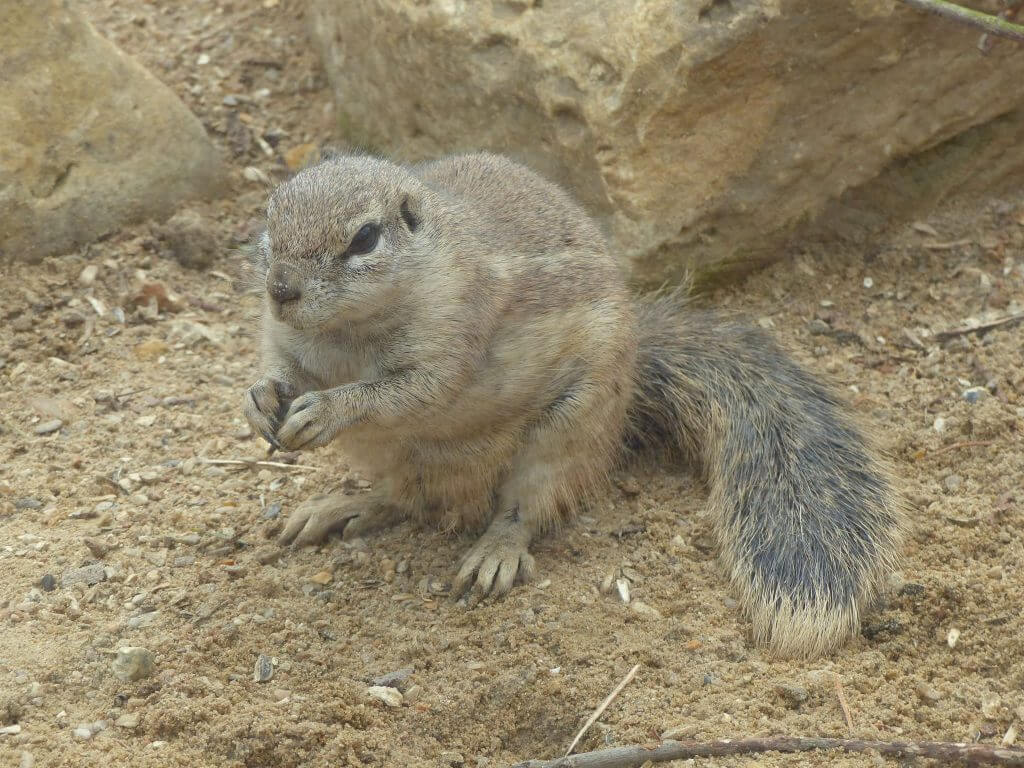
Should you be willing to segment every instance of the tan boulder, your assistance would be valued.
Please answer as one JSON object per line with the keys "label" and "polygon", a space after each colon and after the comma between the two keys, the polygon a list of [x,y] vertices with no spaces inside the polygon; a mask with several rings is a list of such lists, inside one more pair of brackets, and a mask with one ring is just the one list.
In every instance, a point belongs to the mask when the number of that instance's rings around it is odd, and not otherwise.
{"label": "tan boulder", "polygon": [[55,0],[0,0],[0,16],[4,24],[0,53],[0,260],[33,260],[63,252],[108,233],[132,221],[169,215],[181,200],[219,193],[226,178],[219,156],[200,123],[171,90],[97,33],[72,3]]}
{"label": "tan boulder", "polygon": [[[644,283],[678,278],[687,267],[703,276],[742,271],[780,256],[787,237],[845,191],[865,185],[889,167],[1024,104],[1024,60],[1015,44],[1004,41],[985,57],[976,48],[979,33],[885,0],[647,0],[635,4],[611,0],[309,0],[311,29],[331,80],[342,130],[353,143],[409,160],[480,147],[512,154],[570,188],[607,227],[614,244]],[[930,196],[926,173],[900,191]]]}

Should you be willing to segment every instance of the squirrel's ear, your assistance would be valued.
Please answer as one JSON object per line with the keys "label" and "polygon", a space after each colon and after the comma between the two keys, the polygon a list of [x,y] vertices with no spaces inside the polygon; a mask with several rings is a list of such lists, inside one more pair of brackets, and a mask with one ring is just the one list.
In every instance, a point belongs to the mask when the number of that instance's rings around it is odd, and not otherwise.
{"label": "squirrel's ear", "polygon": [[406,196],[403,200],[400,209],[400,213],[402,218],[410,232],[415,232],[419,226],[421,218],[419,212],[419,206],[417,201],[413,200],[410,196]]}

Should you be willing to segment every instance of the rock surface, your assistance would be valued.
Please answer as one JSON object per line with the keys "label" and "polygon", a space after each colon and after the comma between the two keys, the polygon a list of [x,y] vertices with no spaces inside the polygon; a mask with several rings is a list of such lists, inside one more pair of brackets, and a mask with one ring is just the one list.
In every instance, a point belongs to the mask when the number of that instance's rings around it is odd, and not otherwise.
{"label": "rock surface", "polygon": [[226,178],[219,155],[200,124],[173,92],[96,32],[72,3],[58,0],[0,0],[0,11],[6,31],[0,53],[3,87],[0,91],[0,261],[35,260],[70,249],[108,233],[129,222],[169,215],[180,200],[216,194]]}
{"label": "rock surface", "polygon": [[[997,43],[989,57],[977,53],[977,32],[888,1],[862,0],[706,0],[700,3],[652,2],[499,0],[489,2],[380,0],[355,3],[309,0],[311,28],[332,82],[342,131],[352,143],[408,160],[478,148],[508,152],[569,187],[607,227],[613,243],[644,283],[676,278],[690,268],[700,277],[746,269],[778,257],[788,236],[847,190],[861,187],[892,166],[1024,105],[1024,61],[1013,44]],[[915,196],[934,197],[928,169],[942,174],[941,191],[978,168],[962,151],[950,167],[939,158],[888,179],[883,193],[901,198],[897,213],[909,210]],[[1001,165],[1021,163],[1022,146],[1006,140]],[[884,215],[888,206],[856,201],[856,207]]]}

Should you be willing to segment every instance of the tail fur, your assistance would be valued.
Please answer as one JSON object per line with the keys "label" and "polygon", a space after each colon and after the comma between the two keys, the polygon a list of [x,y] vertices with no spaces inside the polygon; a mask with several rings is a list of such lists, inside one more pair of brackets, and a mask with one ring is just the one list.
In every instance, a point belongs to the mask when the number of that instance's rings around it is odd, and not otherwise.
{"label": "tail fur", "polygon": [[813,657],[835,649],[859,630],[860,614],[896,564],[902,528],[902,509],[892,492],[886,470],[874,456],[849,412],[826,387],[797,364],[766,333],[717,312],[691,308],[682,292],[650,296],[639,303],[639,359],[626,445],[635,450],[663,447],[680,452],[699,465],[709,490],[716,537],[733,585],[751,619],[755,641],[784,656]]}

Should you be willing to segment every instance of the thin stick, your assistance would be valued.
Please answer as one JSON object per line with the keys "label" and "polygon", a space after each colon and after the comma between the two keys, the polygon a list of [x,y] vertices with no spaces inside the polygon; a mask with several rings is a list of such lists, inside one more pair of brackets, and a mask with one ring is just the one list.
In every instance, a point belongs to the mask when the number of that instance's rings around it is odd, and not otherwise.
{"label": "thin stick", "polygon": [[869,741],[856,739],[810,738],[777,736],[765,738],[725,739],[707,743],[667,741],[655,746],[636,745],[606,749],[548,760],[530,760],[516,764],[511,768],[637,768],[649,761],[653,763],[685,759],[771,752],[794,753],[818,750],[840,750],[853,753],[876,752],[891,758],[919,757],[948,763],[953,762],[1007,766],[1024,766],[1024,749],[986,744],[970,744],[959,742],[901,742]]}
{"label": "thin stick", "polygon": [[980,332],[1007,325],[1012,325],[1024,320],[1024,312],[1021,312],[977,325],[978,326],[966,326],[958,327],[935,333],[934,337],[939,340],[945,340],[954,336]]}
{"label": "thin stick", "polygon": [[1019,322],[1024,320],[1024,312],[1013,314],[985,323],[975,326],[962,326],[943,331],[938,332],[932,335],[937,340],[942,341],[956,336],[985,331],[994,328]]}
{"label": "thin stick", "polygon": [[901,0],[906,4],[921,10],[948,18],[963,24],[982,29],[988,33],[1020,42],[1024,42],[1024,26],[1018,25],[997,17],[973,10],[942,0]]}
{"label": "thin stick", "polygon": [[597,708],[582,728],[576,735],[565,754],[568,757],[586,732],[598,719],[612,702],[631,681],[635,677],[641,666],[640,664],[636,664],[609,695],[605,699]]}
{"label": "thin stick", "polygon": [[280,462],[256,460],[234,459],[216,459],[200,458],[199,462],[204,464],[221,465],[234,465],[252,467],[269,467],[287,469],[318,470],[318,467],[309,465],[291,464]]}
{"label": "thin stick", "polygon": [[953,443],[943,447],[933,452],[932,455],[937,455],[960,448],[990,446],[998,441],[992,440],[986,440],[984,441],[966,441]]}
{"label": "thin stick", "polygon": [[938,251],[952,250],[955,248],[966,245],[972,244],[974,241],[971,239],[962,239],[960,240],[945,242],[927,242],[922,245],[926,250]]}
{"label": "thin stick", "polygon": [[836,673],[834,679],[836,692],[839,702],[847,727],[849,733],[853,735],[853,723],[851,713],[848,705],[845,696],[840,676]]}

